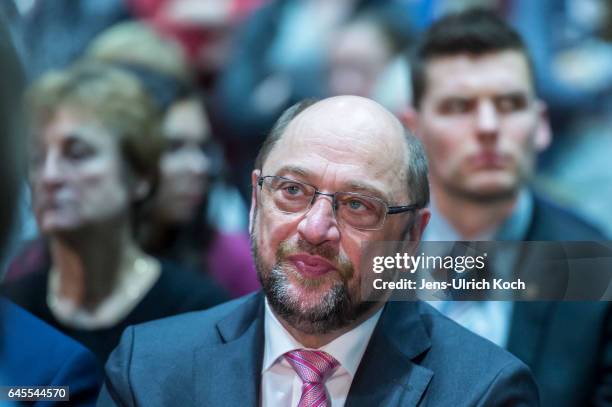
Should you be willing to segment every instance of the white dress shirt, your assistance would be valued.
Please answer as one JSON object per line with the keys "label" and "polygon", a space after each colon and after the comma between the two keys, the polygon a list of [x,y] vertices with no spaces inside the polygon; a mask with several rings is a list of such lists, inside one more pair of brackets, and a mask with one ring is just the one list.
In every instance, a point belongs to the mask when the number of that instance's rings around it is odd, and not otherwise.
{"label": "white dress shirt", "polygon": [[[265,309],[264,332],[265,336],[264,355],[262,371],[262,394],[261,406],[266,407],[292,407],[297,406],[301,396],[302,381],[295,371],[283,356],[287,352],[297,349],[307,349],[294,338],[282,325],[271,310],[266,299]],[[346,400],[350,386],[382,311],[382,309],[355,328],[317,350],[325,351],[336,359],[341,364],[326,381],[325,385],[333,407],[343,407]]]}

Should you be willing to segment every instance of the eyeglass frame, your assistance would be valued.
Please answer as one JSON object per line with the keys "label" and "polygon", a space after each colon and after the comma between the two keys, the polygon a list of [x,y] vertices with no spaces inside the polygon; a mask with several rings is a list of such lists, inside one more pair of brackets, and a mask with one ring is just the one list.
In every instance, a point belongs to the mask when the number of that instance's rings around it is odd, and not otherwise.
{"label": "eyeglass frame", "polygon": [[[386,210],[382,221],[379,227],[370,229],[364,228],[360,228],[350,225],[349,226],[359,230],[378,230],[382,229],[385,223],[387,216],[422,209],[423,206],[418,204],[411,204],[407,205],[391,206],[381,198],[353,192],[337,191],[333,193],[327,193],[319,191],[316,187],[308,183],[280,176],[270,175],[266,176],[259,176],[257,180],[257,184],[262,190],[263,188],[264,179],[269,178],[273,178],[280,179],[295,183],[306,185],[314,189],[314,193],[309,203],[305,208],[304,213],[308,213],[315,201],[317,196],[321,195],[332,198],[332,207],[335,218],[338,204],[336,196],[339,192],[340,193],[363,197],[375,200],[383,204]],[[280,210],[284,213],[300,213],[300,211],[296,212],[287,212]]]}

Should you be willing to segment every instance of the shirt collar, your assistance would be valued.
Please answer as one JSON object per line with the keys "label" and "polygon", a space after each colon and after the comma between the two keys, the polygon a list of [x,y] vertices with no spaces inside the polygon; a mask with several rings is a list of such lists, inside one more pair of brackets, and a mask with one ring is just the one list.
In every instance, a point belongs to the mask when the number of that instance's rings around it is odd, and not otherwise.
{"label": "shirt collar", "polygon": [[[382,313],[382,309],[376,313],[358,326],[347,332],[319,349],[326,352],[335,358],[346,371],[354,378],[360,362],[369,342],[371,336]],[[296,340],[282,325],[272,311],[266,297],[265,304],[265,311],[264,326],[265,338],[263,368],[261,372],[264,372],[277,362],[283,363],[285,358],[281,358],[286,352],[297,349],[304,349],[305,347]]]}
{"label": "shirt collar", "polygon": [[[475,241],[500,240],[522,240],[526,234],[532,217],[534,203],[532,194],[525,188],[519,192],[517,203],[511,214],[501,226],[492,230],[488,231],[473,239]],[[433,197],[430,204],[431,219],[424,233],[423,241],[460,241],[465,240],[442,215],[438,210]]]}

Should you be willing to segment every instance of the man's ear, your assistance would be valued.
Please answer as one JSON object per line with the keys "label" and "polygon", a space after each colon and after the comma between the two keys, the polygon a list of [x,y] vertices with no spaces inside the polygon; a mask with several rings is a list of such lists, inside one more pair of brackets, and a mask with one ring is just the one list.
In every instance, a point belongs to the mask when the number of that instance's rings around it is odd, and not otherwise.
{"label": "man's ear", "polygon": [[251,205],[249,213],[249,233],[252,234],[253,230],[255,212],[257,203],[257,196],[258,180],[261,174],[261,170],[256,169],[252,171],[251,178],[252,188],[251,201]]}
{"label": "man's ear", "polygon": [[403,125],[407,128],[414,134],[418,136],[418,113],[414,107],[409,104],[399,116],[399,118]]}
{"label": "man's ear", "polygon": [[412,229],[411,234],[411,241],[417,242],[421,241],[424,231],[431,217],[431,211],[427,208],[423,208],[415,213],[415,223]]}
{"label": "man's ear", "polygon": [[551,142],[552,136],[552,132],[549,119],[547,106],[544,102],[540,100],[536,100],[537,107],[538,113],[538,122],[535,134],[535,141],[534,139],[535,147],[537,152],[541,152],[547,149]]}

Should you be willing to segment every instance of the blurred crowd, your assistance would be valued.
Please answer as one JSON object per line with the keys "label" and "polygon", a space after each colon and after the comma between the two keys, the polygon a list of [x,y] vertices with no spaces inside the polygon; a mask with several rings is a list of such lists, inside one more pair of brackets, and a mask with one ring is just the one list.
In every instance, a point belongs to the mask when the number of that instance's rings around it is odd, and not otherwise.
{"label": "blurred crowd", "polygon": [[300,100],[346,94],[370,97],[401,117],[411,103],[410,58],[417,36],[442,15],[475,6],[493,9],[521,33],[533,58],[538,94],[546,102],[553,135],[550,148],[540,156],[532,187],[585,217],[610,236],[612,232],[612,174],[609,157],[612,145],[612,1],[606,0],[150,0],[2,0],[0,15],[9,28],[27,76],[26,109],[29,159],[24,168],[18,215],[3,266],[5,291],[10,298],[93,350],[102,365],[125,327],[132,324],[210,306],[259,289],[249,242],[248,210],[251,199],[250,173],[261,144],[282,111]]}
{"label": "blurred crowd", "polygon": [[[534,61],[539,95],[547,102],[554,133],[553,145],[540,159],[537,185],[612,233],[612,216],[604,203],[612,194],[605,164],[607,148],[611,142],[606,130],[610,117],[612,46],[610,1],[604,0],[460,0],[342,0],[338,1],[204,0],[153,0],[65,1],[9,0],[2,5],[31,83],[51,69],[62,69],[79,60],[91,58],[157,72],[158,77],[148,90],[163,111],[178,86],[191,88],[197,94],[206,125],[207,161],[201,188],[207,194],[204,218],[221,230],[232,233],[246,231],[246,209],[250,196],[249,173],[259,146],[279,112],[300,99],[340,94],[355,94],[371,97],[399,114],[410,103],[409,56],[415,37],[441,15],[475,6],[493,9],[511,23],[524,37]],[[34,220],[25,213],[22,234],[30,238],[35,232]],[[25,206],[30,201],[26,191],[23,198]]]}

